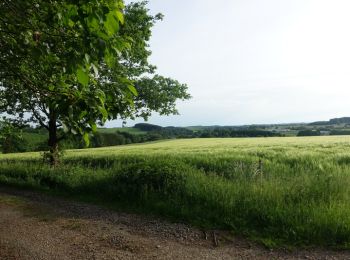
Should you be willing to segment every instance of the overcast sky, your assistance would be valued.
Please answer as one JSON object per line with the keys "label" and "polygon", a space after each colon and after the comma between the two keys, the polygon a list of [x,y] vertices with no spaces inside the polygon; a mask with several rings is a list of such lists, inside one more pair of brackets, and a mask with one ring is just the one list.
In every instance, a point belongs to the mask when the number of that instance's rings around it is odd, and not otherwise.
{"label": "overcast sky", "polygon": [[[173,77],[183,83],[188,84],[192,99],[177,105],[182,116],[161,117],[153,116],[148,122],[165,126],[170,125],[182,126],[195,125],[235,125],[265,123],[306,122],[350,115],[350,0],[344,0],[173,0],[150,0],[149,7],[152,13],[162,12],[166,17],[154,27],[151,43],[152,56],[150,61],[156,65],[161,75]],[[107,126],[119,126],[120,122],[110,122]]]}

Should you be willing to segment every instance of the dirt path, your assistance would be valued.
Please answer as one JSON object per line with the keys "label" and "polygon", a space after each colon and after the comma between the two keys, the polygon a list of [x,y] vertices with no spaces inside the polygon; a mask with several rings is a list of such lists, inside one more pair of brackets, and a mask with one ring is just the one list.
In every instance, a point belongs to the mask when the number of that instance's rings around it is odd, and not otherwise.
{"label": "dirt path", "polygon": [[0,187],[0,259],[49,259],[168,259],[304,259],[350,259],[350,251],[337,252],[318,250],[294,252],[271,251],[250,243],[242,239],[222,239],[226,235],[222,233],[218,234],[219,246],[215,248],[212,234],[208,233],[207,239],[202,231],[180,224],[170,223],[154,218],[114,212],[90,205],[62,200],[31,192],[17,191]]}

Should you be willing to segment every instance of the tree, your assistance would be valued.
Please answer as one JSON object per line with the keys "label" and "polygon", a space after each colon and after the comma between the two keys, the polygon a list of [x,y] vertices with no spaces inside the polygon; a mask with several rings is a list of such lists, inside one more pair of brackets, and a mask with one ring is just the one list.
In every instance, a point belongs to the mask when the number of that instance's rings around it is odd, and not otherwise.
{"label": "tree", "polygon": [[188,99],[187,87],[175,80],[157,75],[155,66],[149,64],[148,59],[151,54],[148,43],[151,36],[151,29],[157,20],[163,19],[161,15],[150,16],[145,2],[131,4],[124,8],[123,0],[67,0],[59,1],[37,0],[5,0],[0,3],[0,112],[10,115],[18,121],[24,123],[33,122],[48,130],[49,136],[50,161],[53,166],[58,163],[58,144],[69,134],[80,134],[88,144],[90,133],[96,131],[98,125],[103,125],[106,120],[142,117],[146,119],[155,111],[164,115],[177,113],[175,105],[178,99]]}
{"label": "tree", "polygon": [[9,122],[10,121],[4,120],[0,122],[0,144],[2,152],[5,153],[23,152],[26,151],[26,142],[22,135],[22,131],[14,125]]}

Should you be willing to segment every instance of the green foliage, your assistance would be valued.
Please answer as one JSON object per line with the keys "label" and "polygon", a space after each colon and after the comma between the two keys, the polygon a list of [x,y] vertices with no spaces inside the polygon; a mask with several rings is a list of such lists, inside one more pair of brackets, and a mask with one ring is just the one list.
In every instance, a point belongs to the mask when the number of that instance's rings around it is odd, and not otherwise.
{"label": "green foliage", "polygon": [[282,134],[258,129],[244,129],[238,130],[228,127],[216,127],[212,129],[205,129],[199,132],[200,136],[201,137],[205,138],[214,137],[271,137],[282,136]]}
{"label": "green foliage", "polygon": [[321,134],[319,130],[314,130],[309,129],[305,130],[302,130],[298,132],[297,136],[320,136]]}
{"label": "green foliage", "polygon": [[119,128],[119,127],[117,128],[100,128],[99,127],[98,132],[105,133],[115,133],[116,131],[120,132],[124,132],[129,133],[135,135],[143,135],[147,133],[148,132],[142,131],[141,130],[131,127],[123,127]]}
{"label": "green foliage", "polygon": [[[48,145],[53,154],[57,149],[58,142],[65,138],[64,134],[59,136],[57,131],[61,126],[65,133],[79,135],[88,145],[90,133],[96,131],[97,124],[102,125],[108,120],[140,117],[147,118],[154,111],[165,115],[176,113],[175,102],[179,99],[188,99],[187,86],[176,81],[155,74],[156,68],[147,62],[150,55],[148,42],[151,36],[151,29],[157,20],[162,19],[161,15],[150,16],[145,2],[131,4],[125,7],[122,0],[76,1],[13,0],[0,2],[0,112],[6,113],[21,121],[29,121],[39,124],[50,132]],[[29,113],[31,117],[24,116]]]}
{"label": "green foliage", "polygon": [[46,117],[53,109],[58,116],[57,119],[67,127],[81,133],[92,128],[96,120],[103,122],[107,119],[108,115],[105,111],[104,98],[103,92],[97,88],[97,77],[91,72],[102,62],[108,63],[107,59],[113,63],[117,61],[119,53],[130,44],[131,39],[126,39],[118,35],[119,23],[125,22],[121,15],[123,4],[121,0],[111,1],[79,1],[75,3],[68,1],[24,1],[18,0],[2,2],[0,10],[0,30],[3,36],[0,41],[1,48],[0,57],[0,78],[2,86],[1,97],[3,108],[7,113],[14,114],[31,111],[34,121],[45,124]]}
{"label": "green foliage", "polygon": [[11,153],[22,152],[26,151],[27,145],[26,141],[23,137],[22,132],[19,128],[7,121],[0,121],[0,147],[3,153]]}
{"label": "green foliage", "polygon": [[37,153],[5,155],[0,156],[0,183],[20,187],[25,187],[100,203],[115,207],[155,214],[182,221],[186,221],[207,228],[223,228],[260,241],[271,246],[292,245],[297,246],[322,246],[342,248],[349,248],[350,226],[349,185],[350,157],[346,152],[350,147],[347,137],[308,137],[286,138],[222,139],[205,139],[175,140],[142,145],[131,145],[114,148],[104,148],[68,151],[61,166],[57,168],[51,168],[42,164]]}
{"label": "green foliage", "polygon": [[350,135],[350,130],[331,130],[329,134],[330,135]]}
{"label": "green foliage", "polygon": [[113,146],[118,145],[122,145],[127,143],[125,138],[123,135],[116,133],[96,133],[92,139],[92,146],[95,147]]}
{"label": "green foliage", "polygon": [[134,128],[138,129],[142,131],[148,132],[149,131],[155,131],[160,130],[163,128],[160,126],[151,124],[143,123],[137,123],[139,124],[135,124]]}

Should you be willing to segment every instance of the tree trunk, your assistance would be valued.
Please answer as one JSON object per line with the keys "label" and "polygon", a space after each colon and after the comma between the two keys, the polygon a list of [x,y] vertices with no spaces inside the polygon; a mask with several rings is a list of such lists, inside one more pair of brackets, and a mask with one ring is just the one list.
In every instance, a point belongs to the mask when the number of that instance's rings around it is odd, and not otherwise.
{"label": "tree trunk", "polygon": [[48,145],[50,150],[49,159],[51,166],[55,166],[58,164],[59,160],[58,142],[57,131],[57,120],[56,113],[52,110],[50,108],[49,117],[49,136]]}

